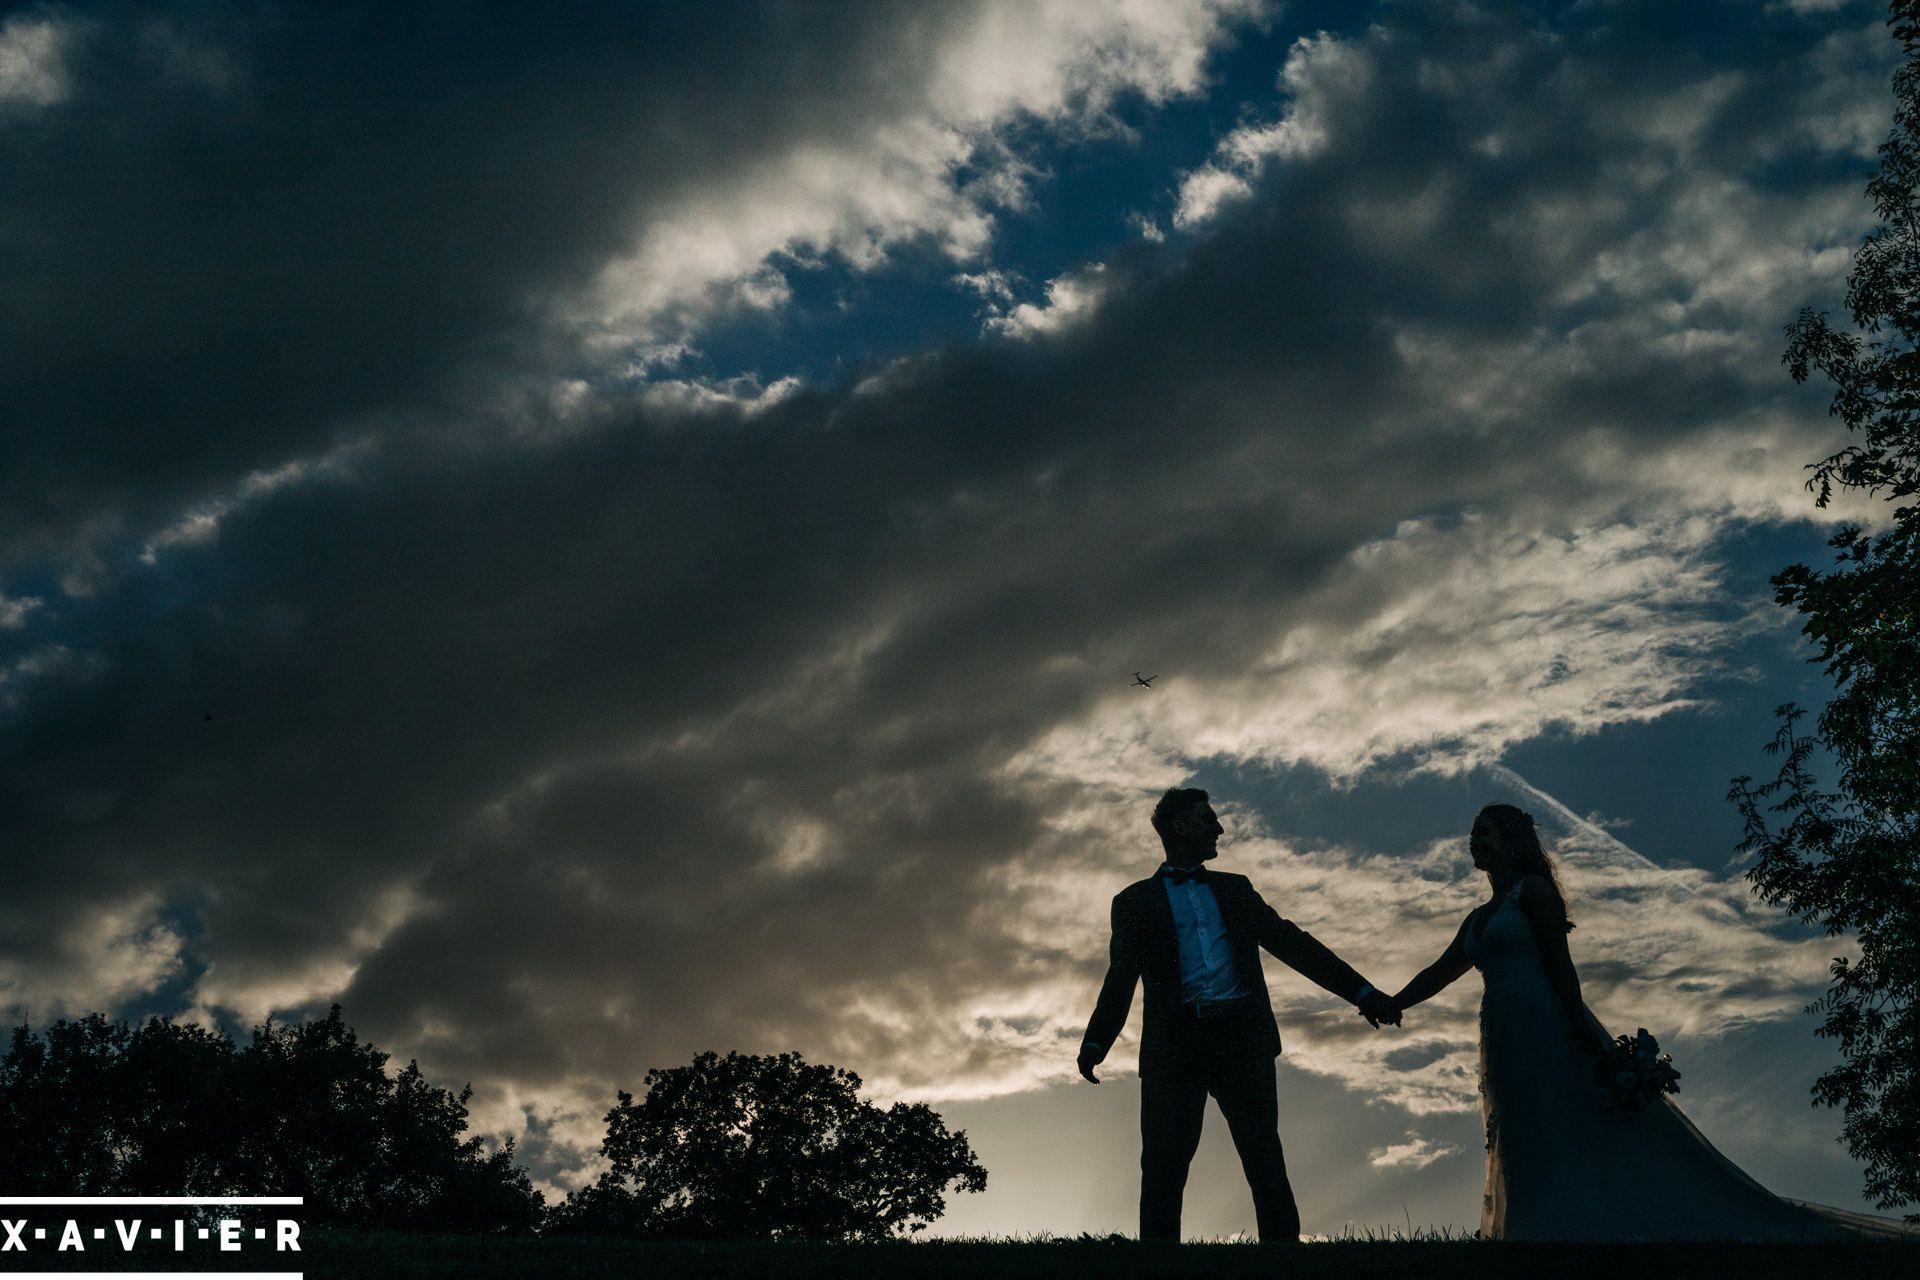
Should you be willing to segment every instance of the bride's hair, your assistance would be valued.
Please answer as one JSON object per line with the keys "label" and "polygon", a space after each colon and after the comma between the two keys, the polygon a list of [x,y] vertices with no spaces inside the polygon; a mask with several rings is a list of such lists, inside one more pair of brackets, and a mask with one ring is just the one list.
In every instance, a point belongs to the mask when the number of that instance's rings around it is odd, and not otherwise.
{"label": "bride's hair", "polygon": [[1561,889],[1553,862],[1542,846],[1535,820],[1532,815],[1512,805],[1498,803],[1485,806],[1481,812],[1495,828],[1518,876],[1535,875],[1543,877],[1551,887],[1560,907],[1568,932],[1576,927],[1567,913],[1564,893]]}

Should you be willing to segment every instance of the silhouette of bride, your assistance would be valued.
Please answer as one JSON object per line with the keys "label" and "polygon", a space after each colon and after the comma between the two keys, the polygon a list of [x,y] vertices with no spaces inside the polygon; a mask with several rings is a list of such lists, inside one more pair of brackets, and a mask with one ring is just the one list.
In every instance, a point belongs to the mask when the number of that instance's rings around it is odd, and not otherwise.
{"label": "silhouette of bride", "polygon": [[1487,1137],[1486,1178],[1480,1232],[1484,1239],[1762,1239],[1914,1235],[1897,1221],[1789,1200],[1772,1194],[1717,1151],[1665,1094],[1658,1094],[1636,1115],[1608,1109],[1596,1088],[1594,1064],[1611,1039],[1584,1002],[1565,936],[1574,926],[1531,816],[1510,805],[1494,804],[1477,815],[1469,841],[1474,866],[1488,874],[1493,894],[1468,915],[1445,952],[1392,999],[1402,1009],[1421,1003],[1476,967],[1485,981],[1480,1016],[1481,1094]]}

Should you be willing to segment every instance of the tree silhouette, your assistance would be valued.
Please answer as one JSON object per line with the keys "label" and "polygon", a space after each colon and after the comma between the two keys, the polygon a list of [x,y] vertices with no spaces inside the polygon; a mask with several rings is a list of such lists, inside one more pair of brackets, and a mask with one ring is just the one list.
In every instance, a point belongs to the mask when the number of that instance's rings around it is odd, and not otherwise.
{"label": "tree silhouette", "polygon": [[239,1056],[235,1095],[247,1110],[236,1161],[238,1176],[257,1189],[306,1196],[309,1220],[372,1227],[404,1227],[443,1230],[527,1230],[538,1223],[542,1204],[525,1173],[512,1163],[512,1139],[490,1155],[478,1135],[464,1140],[470,1086],[456,1095],[426,1082],[415,1061],[392,1078],[385,1071],[389,1055],[358,1039],[335,1004],[326,1018],[294,1027],[270,1022],[254,1030],[252,1042]]}
{"label": "tree silhouette", "polygon": [[123,1135],[116,1181],[124,1193],[154,1195],[219,1194],[227,1184],[222,1172],[238,1138],[237,1113],[227,1089],[233,1077],[236,1056],[233,1043],[225,1035],[201,1026],[154,1018],[132,1030],[116,1072],[114,1129]]}
{"label": "tree silhouette", "polygon": [[[1836,486],[1892,503],[1879,533],[1846,525],[1832,538],[1836,566],[1824,573],[1796,563],[1773,577],[1777,600],[1801,613],[1837,690],[1811,735],[1800,730],[1803,711],[1791,704],[1779,708],[1781,726],[1768,751],[1785,757],[1777,777],[1757,787],[1741,776],[1729,792],[1745,819],[1744,848],[1758,854],[1748,876],[1762,897],[1860,942],[1859,960],[1835,959],[1831,985],[1812,1009],[1825,1015],[1817,1034],[1838,1040],[1843,1062],[1815,1082],[1815,1103],[1843,1108],[1847,1148],[1865,1164],[1866,1191],[1885,1209],[1920,1201],[1920,894],[1920,507],[1920,238],[1920,0],[1894,0],[1890,22],[1908,60],[1894,73],[1895,122],[1867,190],[1881,220],[1856,256],[1845,301],[1859,332],[1838,330],[1809,309],[1789,328],[1785,360],[1798,383],[1817,370],[1835,385],[1830,411],[1845,421],[1853,438],[1845,448],[1811,467],[1817,507],[1826,507]],[[1816,783],[1813,758],[1822,746],[1838,770],[1835,789],[1825,793]]]}
{"label": "tree silhouette", "polygon": [[59,1021],[37,1038],[25,1026],[14,1029],[7,1055],[0,1062],[0,1178],[9,1194],[102,1194],[118,1190],[121,1164],[133,1137],[120,1128],[129,1108],[121,1104],[119,1068],[132,1036],[125,1023],[111,1022],[96,1013],[76,1021]]}
{"label": "tree silhouette", "polygon": [[623,1090],[609,1114],[602,1152],[612,1166],[596,1183],[571,1194],[549,1216],[548,1230],[691,1238],[749,1237],[873,1240],[921,1230],[944,1212],[946,1191],[984,1191],[987,1177],[962,1133],[949,1133],[939,1115],[923,1104],[898,1103],[884,1110],[858,1098],[859,1076],[830,1066],[808,1064],[797,1054],[757,1056],[708,1052],[687,1066],[648,1072],[646,1097],[638,1103]]}
{"label": "tree silhouette", "polygon": [[137,1028],[96,1014],[55,1022],[41,1037],[17,1027],[0,1066],[0,1189],[12,1194],[302,1195],[304,1221],[340,1225],[468,1231],[526,1231],[538,1223],[544,1204],[514,1160],[511,1140],[490,1153],[479,1136],[463,1138],[471,1089],[454,1093],[429,1084],[415,1062],[389,1077],[387,1054],[358,1039],[335,1004],[325,1019],[299,1024],[262,1023],[242,1050],[223,1033],[155,1017]]}

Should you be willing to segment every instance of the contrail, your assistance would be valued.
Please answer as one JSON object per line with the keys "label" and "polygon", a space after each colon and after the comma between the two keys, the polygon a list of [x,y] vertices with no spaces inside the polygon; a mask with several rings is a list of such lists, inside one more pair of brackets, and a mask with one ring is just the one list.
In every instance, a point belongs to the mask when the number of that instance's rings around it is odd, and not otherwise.
{"label": "contrail", "polygon": [[1531,784],[1507,766],[1494,762],[1483,767],[1499,780],[1516,789],[1537,805],[1546,808],[1560,821],[1591,842],[1598,851],[1617,863],[1646,869],[1659,870],[1659,866],[1603,829],[1577,814],[1554,797]]}

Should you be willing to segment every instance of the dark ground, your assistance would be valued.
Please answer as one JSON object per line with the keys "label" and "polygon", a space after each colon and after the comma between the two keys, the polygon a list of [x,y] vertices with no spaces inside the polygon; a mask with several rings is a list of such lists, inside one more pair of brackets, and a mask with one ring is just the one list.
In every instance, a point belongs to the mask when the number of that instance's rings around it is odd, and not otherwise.
{"label": "dark ground", "polygon": [[742,1280],[779,1277],[838,1280],[854,1277],[1003,1277],[1039,1280],[1116,1277],[1273,1280],[1277,1277],[1495,1280],[1652,1277],[1667,1280],[1737,1277],[1741,1280],[1877,1280],[1920,1276],[1920,1246],[1895,1244],[1483,1244],[1469,1240],[1344,1240],[1287,1247],[1232,1243],[1145,1246],[1125,1240],[934,1241],[869,1245],[752,1242],[700,1243],[638,1242],[604,1239],[498,1239],[394,1233],[313,1231],[300,1254],[122,1254],[117,1247],[90,1246],[85,1254],[12,1253],[0,1257],[0,1271],[35,1269],[84,1270],[234,1269],[300,1271],[313,1280],[383,1278],[632,1277],[647,1280]]}

